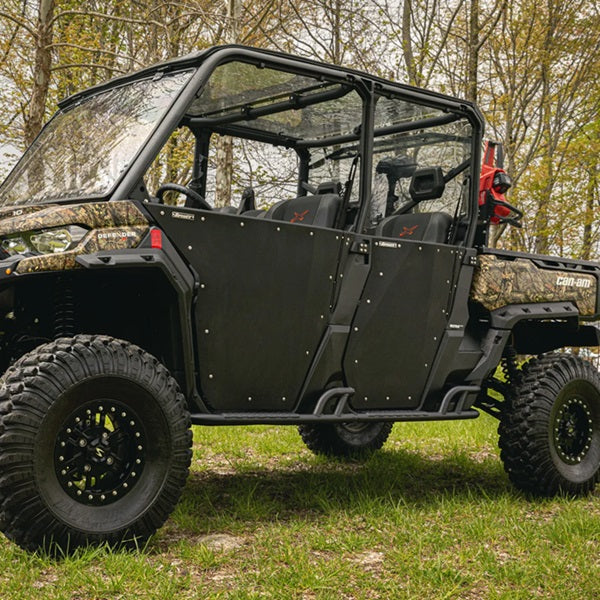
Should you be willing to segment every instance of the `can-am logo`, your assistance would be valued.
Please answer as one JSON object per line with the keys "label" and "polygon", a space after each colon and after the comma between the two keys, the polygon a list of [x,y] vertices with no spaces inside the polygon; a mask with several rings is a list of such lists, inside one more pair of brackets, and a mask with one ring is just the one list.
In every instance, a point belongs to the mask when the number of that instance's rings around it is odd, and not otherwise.
{"label": "can-am logo", "polygon": [[590,288],[592,283],[589,279],[571,277],[569,276],[559,276],[557,278],[556,285],[559,286],[567,287],[586,288]]}

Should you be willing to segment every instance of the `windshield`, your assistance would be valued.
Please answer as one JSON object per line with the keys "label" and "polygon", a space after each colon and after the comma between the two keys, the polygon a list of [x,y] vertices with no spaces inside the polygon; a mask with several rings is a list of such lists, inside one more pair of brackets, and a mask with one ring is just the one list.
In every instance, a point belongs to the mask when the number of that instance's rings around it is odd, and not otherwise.
{"label": "windshield", "polygon": [[192,71],[187,71],[133,82],[94,95],[60,112],[48,123],[0,188],[0,206],[28,204],[59,200],[99,197],[107,195],[130,164],[190,77]]}

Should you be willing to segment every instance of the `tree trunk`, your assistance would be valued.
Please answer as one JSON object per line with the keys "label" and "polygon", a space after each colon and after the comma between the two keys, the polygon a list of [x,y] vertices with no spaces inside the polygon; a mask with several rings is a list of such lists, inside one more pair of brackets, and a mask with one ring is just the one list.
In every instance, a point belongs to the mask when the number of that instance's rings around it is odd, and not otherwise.
{"label": "tree trunk", "polygon": [[[216,171],[215,194],[215,206],[219,207],[231,205],[232,197],[233,151],[233,139],[229,136],[220,136],[216,142]],[[236,43],[239,39],[240,32],[239,30],[240,24],[241,0],[228,0],[227,11],[227,26],[225,34],[225,41],[231,44]]]}
{"label": "tree trunk", "polygon": [[480,29],[479,20],[479,0],[471,0],[471,6],[469,20],[468,49],[467,77],[466,88],[466,95],[467,99],[473,102],[477,102],[478,92],[478,64],[479,42]]}
{"label": "tree trunk", "polygon": [[586,205],[581,258],[585,260],[591,260],[594,240],[593,237],[593,224],[595,220],[594,210],[595,202],[595,192],[598,182],[598,167],[594,166],[589,171],[589,181],[586,187]]}
{"label": "tree trunk", "polygon": [[51,45],[53,36],[52,23],[55,7],[55,0],[40,0],[38,17],[36,29],[33,89],[28,112],[25,118],[24,137],[27,145],[31,144],[41,129],[44,119],[46,102],[49,88],[52,57]]}
{"label": "tree trunk", "polygon": [[408,77],[408,83],[411,85],[418,85],[417,77],[415,71],[415,64],[412,43],[411,30],[412,5],[411,0],[404,0],[403,6],[402,23],[402,44],[403,56]]}

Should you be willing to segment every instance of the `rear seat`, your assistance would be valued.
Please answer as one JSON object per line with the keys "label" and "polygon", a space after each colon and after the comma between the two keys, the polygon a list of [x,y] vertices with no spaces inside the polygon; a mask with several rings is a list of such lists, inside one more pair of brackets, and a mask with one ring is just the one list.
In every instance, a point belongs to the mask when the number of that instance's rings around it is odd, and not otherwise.
{"label": "rear seat", "polygon": [[336,217],[340,208],[341,200],[340,196],[336,194],[328,193],[326,194],[317,194],[309,196],[303,196],[288,200],[281,201],[267,210],[264,218],[268,219],[321,227],[331,228],[335,226]]}

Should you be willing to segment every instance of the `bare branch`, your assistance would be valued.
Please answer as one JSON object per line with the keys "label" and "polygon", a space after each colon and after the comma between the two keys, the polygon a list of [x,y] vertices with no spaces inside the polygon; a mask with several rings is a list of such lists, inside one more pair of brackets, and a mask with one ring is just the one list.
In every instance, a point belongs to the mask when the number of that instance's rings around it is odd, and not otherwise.
{"label": "bare branch", "polygon": [[38,35],[34,28],[26,21],[23,19],[3,10],[0,10],[0,16],[14,23],[20,27],[24,29],[33,37],[37,39]]}
{"label": "bare branch", "polygon": [[99,68],[104,69],[110,72],[115,72],[121,74],[125,74],[128,72],[125,70],[114,66],[110,66],[98,63],[69,63],[57,65],[51,68],[52,72],[77,68]]}

